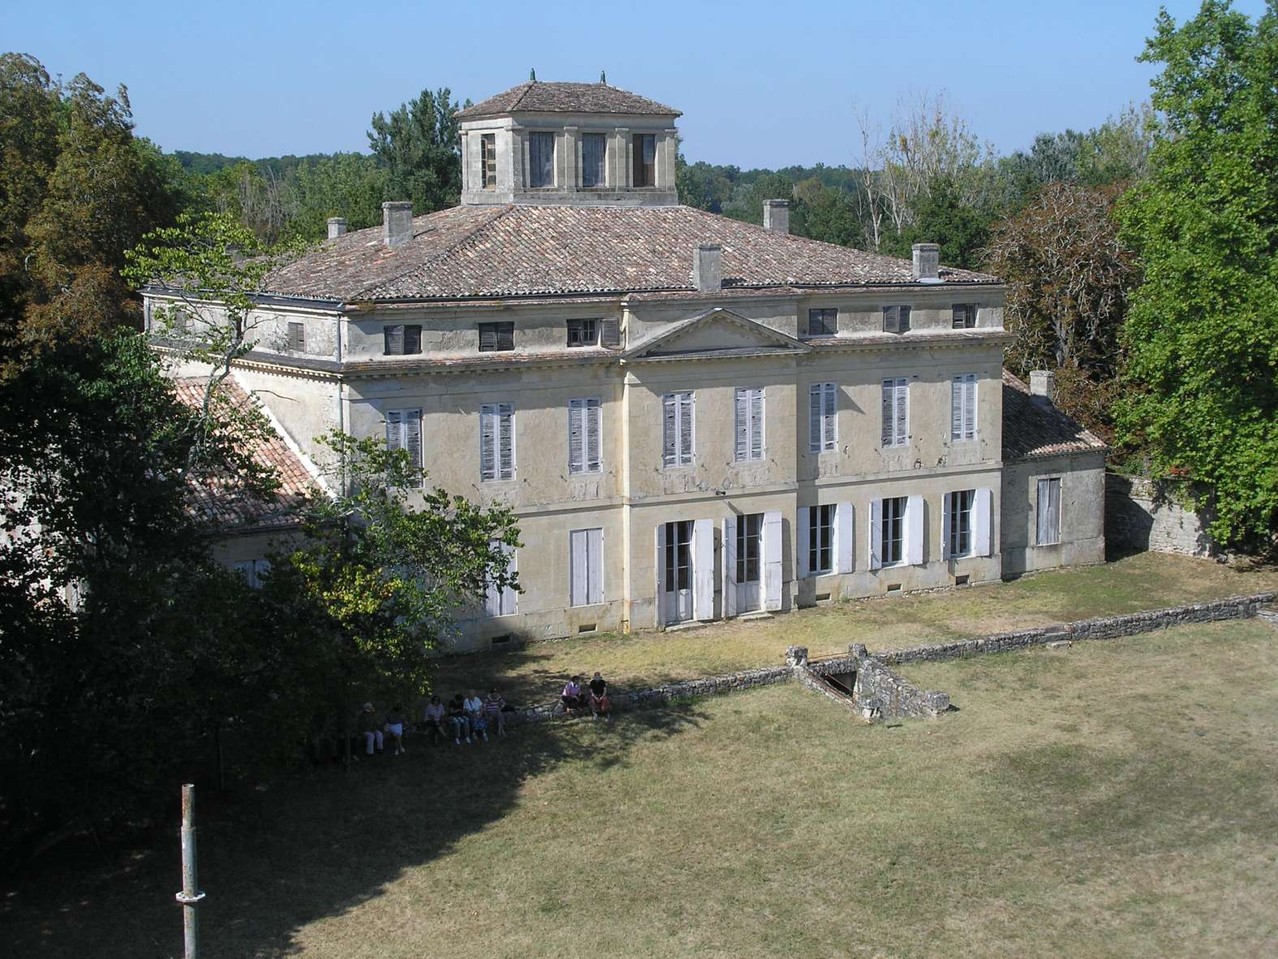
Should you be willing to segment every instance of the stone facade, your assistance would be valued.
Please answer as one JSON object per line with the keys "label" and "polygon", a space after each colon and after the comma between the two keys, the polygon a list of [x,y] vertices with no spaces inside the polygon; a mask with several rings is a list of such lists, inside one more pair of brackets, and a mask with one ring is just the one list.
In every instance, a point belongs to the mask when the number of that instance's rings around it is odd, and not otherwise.
{"label": "stone facade", "polygon": [[1205,529],[1211,520],[1210,511],[1197,512],[1181,504],[1177,498],[1178,484],[1111,474],[1105,476],[1105,518],[1110,548],[1121,551],[1154,551],[1201,557],[1211,557],[1218,554],[1218,547]]}

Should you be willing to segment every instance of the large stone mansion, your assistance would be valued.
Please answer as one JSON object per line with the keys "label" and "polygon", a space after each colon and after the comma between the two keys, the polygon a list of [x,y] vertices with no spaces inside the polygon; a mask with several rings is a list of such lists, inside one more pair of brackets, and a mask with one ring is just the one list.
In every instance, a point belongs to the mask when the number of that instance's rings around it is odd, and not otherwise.
{"label": "large stone mansion", "polygon": [[[675,184],[677,110],[605,84],[528,82],[460,112],[464,191],[456,208],[414,218],[408,203],[386,203],[382,228],[353,232],[331,219],[328,242],[272,274],[256,315],[258,342],[234,371],[305,458],[323,460],[315,438],[332,430],[382,437],[420,459],[434,484],[483,502],[507,502],[519,513],[523,546],[512,554],[523,592],[493,591],[457,639],[460,648],[605,630],[669,627],[896,591],[989,581],[1024,571],[1103,560],[1103,444],[1054,409],[1044,382],[1033,391],[1003,372],[1003,285],[993,276],[939,266],[936,246],[917,244],[910,262],[790,236],[786,202],[769,201],[762,228],[679,205]],[[263,548],[261,536],[240,539],[241,563]]]}

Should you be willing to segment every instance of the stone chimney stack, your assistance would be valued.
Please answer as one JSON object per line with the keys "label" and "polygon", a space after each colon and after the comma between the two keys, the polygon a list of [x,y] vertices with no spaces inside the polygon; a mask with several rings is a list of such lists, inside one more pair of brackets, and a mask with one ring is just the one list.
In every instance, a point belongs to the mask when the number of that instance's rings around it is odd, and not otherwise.
{"label": "stone chimney stack", "polygon": [[382,204],[383,212],[383,242],[387,247],[395,248],[408,242],[412,237],[412,206],[411,201],[387,201]]}
{"label": "stone chimney stack", "polygon": [[789,201],[781,199],[769,199],[764,201],[763,208],[763,223],[766,230],[782,234],[789,234]]}
{"label": "stone chimney stack", "polygon": [[700,244],[695,248],[692,275],[693,284],[700,293],[718,292],[722,287],[722,247],[717,244]]}
{"label": "stone chimney stack", "polygon": [[1050,404],[1054,402],[1055,384],[1055,377],[1053,372],[1046,370],[1031,370],[1030,375],[1030,392],[1036,402]]}
{"label": "stone chimney stack", "polygon": [[347,232],[347,222],[345,218],[339,217],[330,217],[327,221],[327,229],[328,239],[334,239],[343,235]]}
{"label": "stone chimney stack", "polygon": [[913,278],[916,282],[931,283],[940,282],[939,275],[939,245],[934,243],[917,243],[912,246],[913,258]]}

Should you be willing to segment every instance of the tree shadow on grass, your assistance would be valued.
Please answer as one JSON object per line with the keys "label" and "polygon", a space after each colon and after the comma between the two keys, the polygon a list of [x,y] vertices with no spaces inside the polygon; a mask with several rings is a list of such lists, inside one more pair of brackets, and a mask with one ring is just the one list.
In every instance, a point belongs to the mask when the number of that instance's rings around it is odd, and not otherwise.
{"label": "tree shadow on grass", "polygon": [[[224,802],[205,789],[197,806],[201,888],[209,894],[200,910],[203,957],[284,957],[302,951],[296,935],[307,924],[346,913],[375,898],[407,871],[449,853],[461,840],[498,822],[517,804],[524,783],[567,764],[586,776],[626,763],[632,748],[674,736],[703,722],[704,714],[694,702],[622,714],[609,723],[582,720],[515,726],[506,738],[468,745],[430,745],[422,735],[408,737],[406,755],[368,758],[345,771],[334,765],[286,779],[267,790],[248,790]],[[180,885],[178,832],[175,824],[152,835],[144,848],[66,849],[56,858],[39,862],[0,896],[0,941],[5,955],[29,957],[93,956],[102,958],[182,955],[181,915],[173,897]]]}

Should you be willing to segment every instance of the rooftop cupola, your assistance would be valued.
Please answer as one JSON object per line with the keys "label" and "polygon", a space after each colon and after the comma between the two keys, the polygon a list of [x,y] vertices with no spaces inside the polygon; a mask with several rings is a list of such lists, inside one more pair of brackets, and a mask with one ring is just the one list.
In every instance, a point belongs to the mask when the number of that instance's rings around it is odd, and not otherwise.
{"label": "rooftop cupola", "polygon": [[543,82],[531,80],[459,112],[463,174],[462,205],[517,204],[626,207],[676,205],[675,168],[677,133],[674,123],[680,111],[604,83]]}

